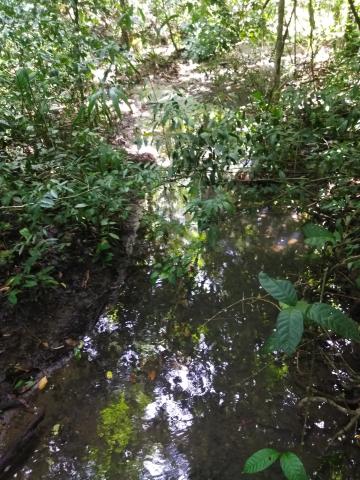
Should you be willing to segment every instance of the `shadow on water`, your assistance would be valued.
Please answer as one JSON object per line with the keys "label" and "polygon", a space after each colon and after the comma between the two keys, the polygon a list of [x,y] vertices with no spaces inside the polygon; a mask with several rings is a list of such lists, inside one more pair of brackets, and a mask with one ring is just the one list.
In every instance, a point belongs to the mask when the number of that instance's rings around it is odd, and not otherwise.
{"label": "shadow on water", "polygon": [[[259,295],[257,275],[260,270],[296,281],[303,268],[297,222],[293,217],[259,211],[226,224],[215,248],[204,253],[204,263],[192,286],[180,289],[164,283],[152,284],[146,260],[133,271],[116,306],[100,319],[92,336],[85,338],[81,357],[53,378],[50,388],[43,394],[43,401],[47,406],[47,419],[39,445],[29,460],[13,477],[17,479],[56,480],[74,479],[209,480],[231,480],[256,477],[241,474],[245,459],[257,449],[271,446],[280,450],[295,450],[302,458],[309,471],[318,466],[328,437],[321,424],[314,429],[302,452],[300,448],[304,420],[296,405],[303,392],[293,383],[287,367],[280,359],[260,355],[259,350],[274,323],[276,311],[271,305],[256,302],[240,303],[229,309],[224,308],[241,299]],[[267,479],[282,478],[280,472],[275,467],[257,477]]]}

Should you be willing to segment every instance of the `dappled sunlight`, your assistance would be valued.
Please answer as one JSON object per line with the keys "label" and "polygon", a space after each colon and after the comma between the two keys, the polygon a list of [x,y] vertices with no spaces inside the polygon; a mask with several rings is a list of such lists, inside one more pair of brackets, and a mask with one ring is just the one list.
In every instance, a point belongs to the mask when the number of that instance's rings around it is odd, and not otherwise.
{"label": "dappled sunlight", "polygon": [[0,477],[19,480],[234,480],[258,473],[265,478],[352,480],[359,477],[358,451],[360,443],[359,354],[360,333],[359,152],[360,109],[359,90],[360,13],[358,0],[337,1],[169,0],[58,0],[7,0],[0,4],[1,29],[0,88],[0,343]]}

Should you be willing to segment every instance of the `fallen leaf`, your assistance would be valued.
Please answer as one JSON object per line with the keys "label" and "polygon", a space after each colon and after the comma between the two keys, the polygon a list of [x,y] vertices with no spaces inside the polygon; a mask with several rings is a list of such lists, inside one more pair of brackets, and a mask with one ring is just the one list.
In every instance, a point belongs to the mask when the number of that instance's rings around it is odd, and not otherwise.
{"label": "fallen leaf", "polygon": [[60,424],[55,424],[52,428],[52,432],[54,436],[57,436],[59,434],[61,426]]}
{"label": "fallen leaf", "polygon": [[38,383],[38,388],[39,390],[43,390],[46,386],[48,382],[48,380],[46,376],[42,377]]}
{"label": "fallen leaf", "polygon": [[152,381],[154,381],[156,378],[157,374],[155,370],[150,370],[147,375],[149,380]]}
{"label": "fallen leaf", "polygon": [[113,378],[113,373],[111,371],[107,371],[106,373],[106,377],[108,380],[112,380]]}
{"label": "fallen leaf", "polygon": [[297,243],[298,243],[298,239],[294,238],[292,238],[288,240],[287,244],[289,245],[293,245]]}

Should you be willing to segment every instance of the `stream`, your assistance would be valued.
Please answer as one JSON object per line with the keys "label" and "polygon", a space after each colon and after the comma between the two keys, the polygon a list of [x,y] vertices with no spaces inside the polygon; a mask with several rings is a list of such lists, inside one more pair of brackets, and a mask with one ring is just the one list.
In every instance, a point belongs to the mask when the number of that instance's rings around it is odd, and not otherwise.
{"label": "stream", "polygon": [[[262,356],[259,352],[260,345],[271,331],[275,318],[274,306],[257,302],[239,303],[231,308],[225,308],[244,298],[257,296],[259,292],[257,274],[262,269],[280,277],[287,271],[294,280],[302,270],[301,243],[295,241],[297,229],[296,215],[286,216],[263,210],[244,215],[226,224],[216,247],[204,255],[205,261],[192,288],[182,292],[166,283],[150,281],[151,269],[146,266],[146,258],[134,267],[117,304],[100,318],[92,335],[85,338],[81,356],[51,378],[50,386],[41,396],[40,402],[47,408],[46,420],[34,452],[21,469],[11,478],[46,480],[90,479],[197,480],[247,478],[241,472],[245,459],[259,448],[270,447],[298,452],[309,470],[318,465],[326,447],[328,435],[326,429],[333,424],[333,415],[324,418],[324,412],[319,412],[319,419],[306,434],[304,449],[300,449],[304,420],[302,413],[296,406],[303,393],[294,383],[286,365],[274,356]],[[266,479],[281,478],[280,470],[274,467],[260,477]]]}
{"label": "stream", "polygon": [[[294,380],[295,376],[279,356],[262,354],[259,350],[275,325],[276,311],[274,306],[254,299],[261,293],[257,276],[262,270],[274,277],[287,278],[295,282],[304,270],[303,247],[296,212],[280,213],[270,207],[239,212],[222,225],[220,237],[213,248],[207,248],[203,255],[203,263],[191,285],[172,286],[168,283],[151,279],[153,257],[160,247],[155,242],[136,255],[123,289],[116,303],[100,317],[94,330],[83,341],[83,346],[76,358],[50,378],[48,386],[39,396],[39,405],[45,406],[47,413],[33,451],[20,468],[8,477],[13,479],[54,480],[234,480],[244,478],[282,479],[282,473],[277,465],[259,475],[241,474],[245,459],[258,449],[269,447],[297,453],[310,473],[318,470],[313,479],[360,479],[360,471],[355,462],[357,450],[355,446],[332,450],[323,470],[318,469],[327,447],[329,429],[334,428],[334,411],[318,409],[318,419],[313,417],[310,428],[304,428],[304,412],[296,406],[305,393]],[[344,460],[348,461],[348,476],[330,476]],[[138,106],[138,128],[150,119],[149,111]],[[174,203],[173,217],[180,215]],[[248,297],[254,297],[251,301],[241,302]]]}
{"label": "stream", "polygon": [[[247,456],[259,448],[273,446],[282,449],[294,449],[300,444],[303,422],[295,407],[300,395],[289,381],[287,369],[282,362],[260,356],[258,350],[264,339],[271,331],[274,318],[274,307],[257,303],[236,306],[227,311],[222,309],[241,299],[259,294],[257,275],[261,268],[279,276],[290,270],[295,278],[302,268],[301,261],[295,260],[298,244],[286,245],[297,227],[295,219],[259,211],[248,217],[238,217],[237,222],[227,225],[217,247],[205,255],[206,262],[197,276],[195,286],[179,299],[179,293],[175,288],[159,282],[155,285],[150,280],[151,270],[144,267],[135,268],[116,306],[100,318],[93,335],[85,338],[81,357],[51,379],[51,384],[41,399],[47,409],[46,425],[36,450],[23,468],[12,478],[23,479],[131,479],[239,479],[243,463]],[[317,452],[310,448],[311,457],[320,455],[324,444],[321,440],[322,427],[315,431]],[[218,316],[205,324],[206,320],[220,312]]]}

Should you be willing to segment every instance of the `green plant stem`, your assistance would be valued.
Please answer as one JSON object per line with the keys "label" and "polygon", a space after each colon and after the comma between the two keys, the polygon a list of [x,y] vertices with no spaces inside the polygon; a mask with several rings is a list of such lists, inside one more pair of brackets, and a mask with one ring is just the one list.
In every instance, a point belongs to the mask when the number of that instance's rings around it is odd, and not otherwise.
{"label": "green plant stem", "polygon": [[324,302],[323,301],[324,293],[327,277],[328,271],[328,267],[326,267],[324,271],[321,287],[320,298],[320,303]]}

